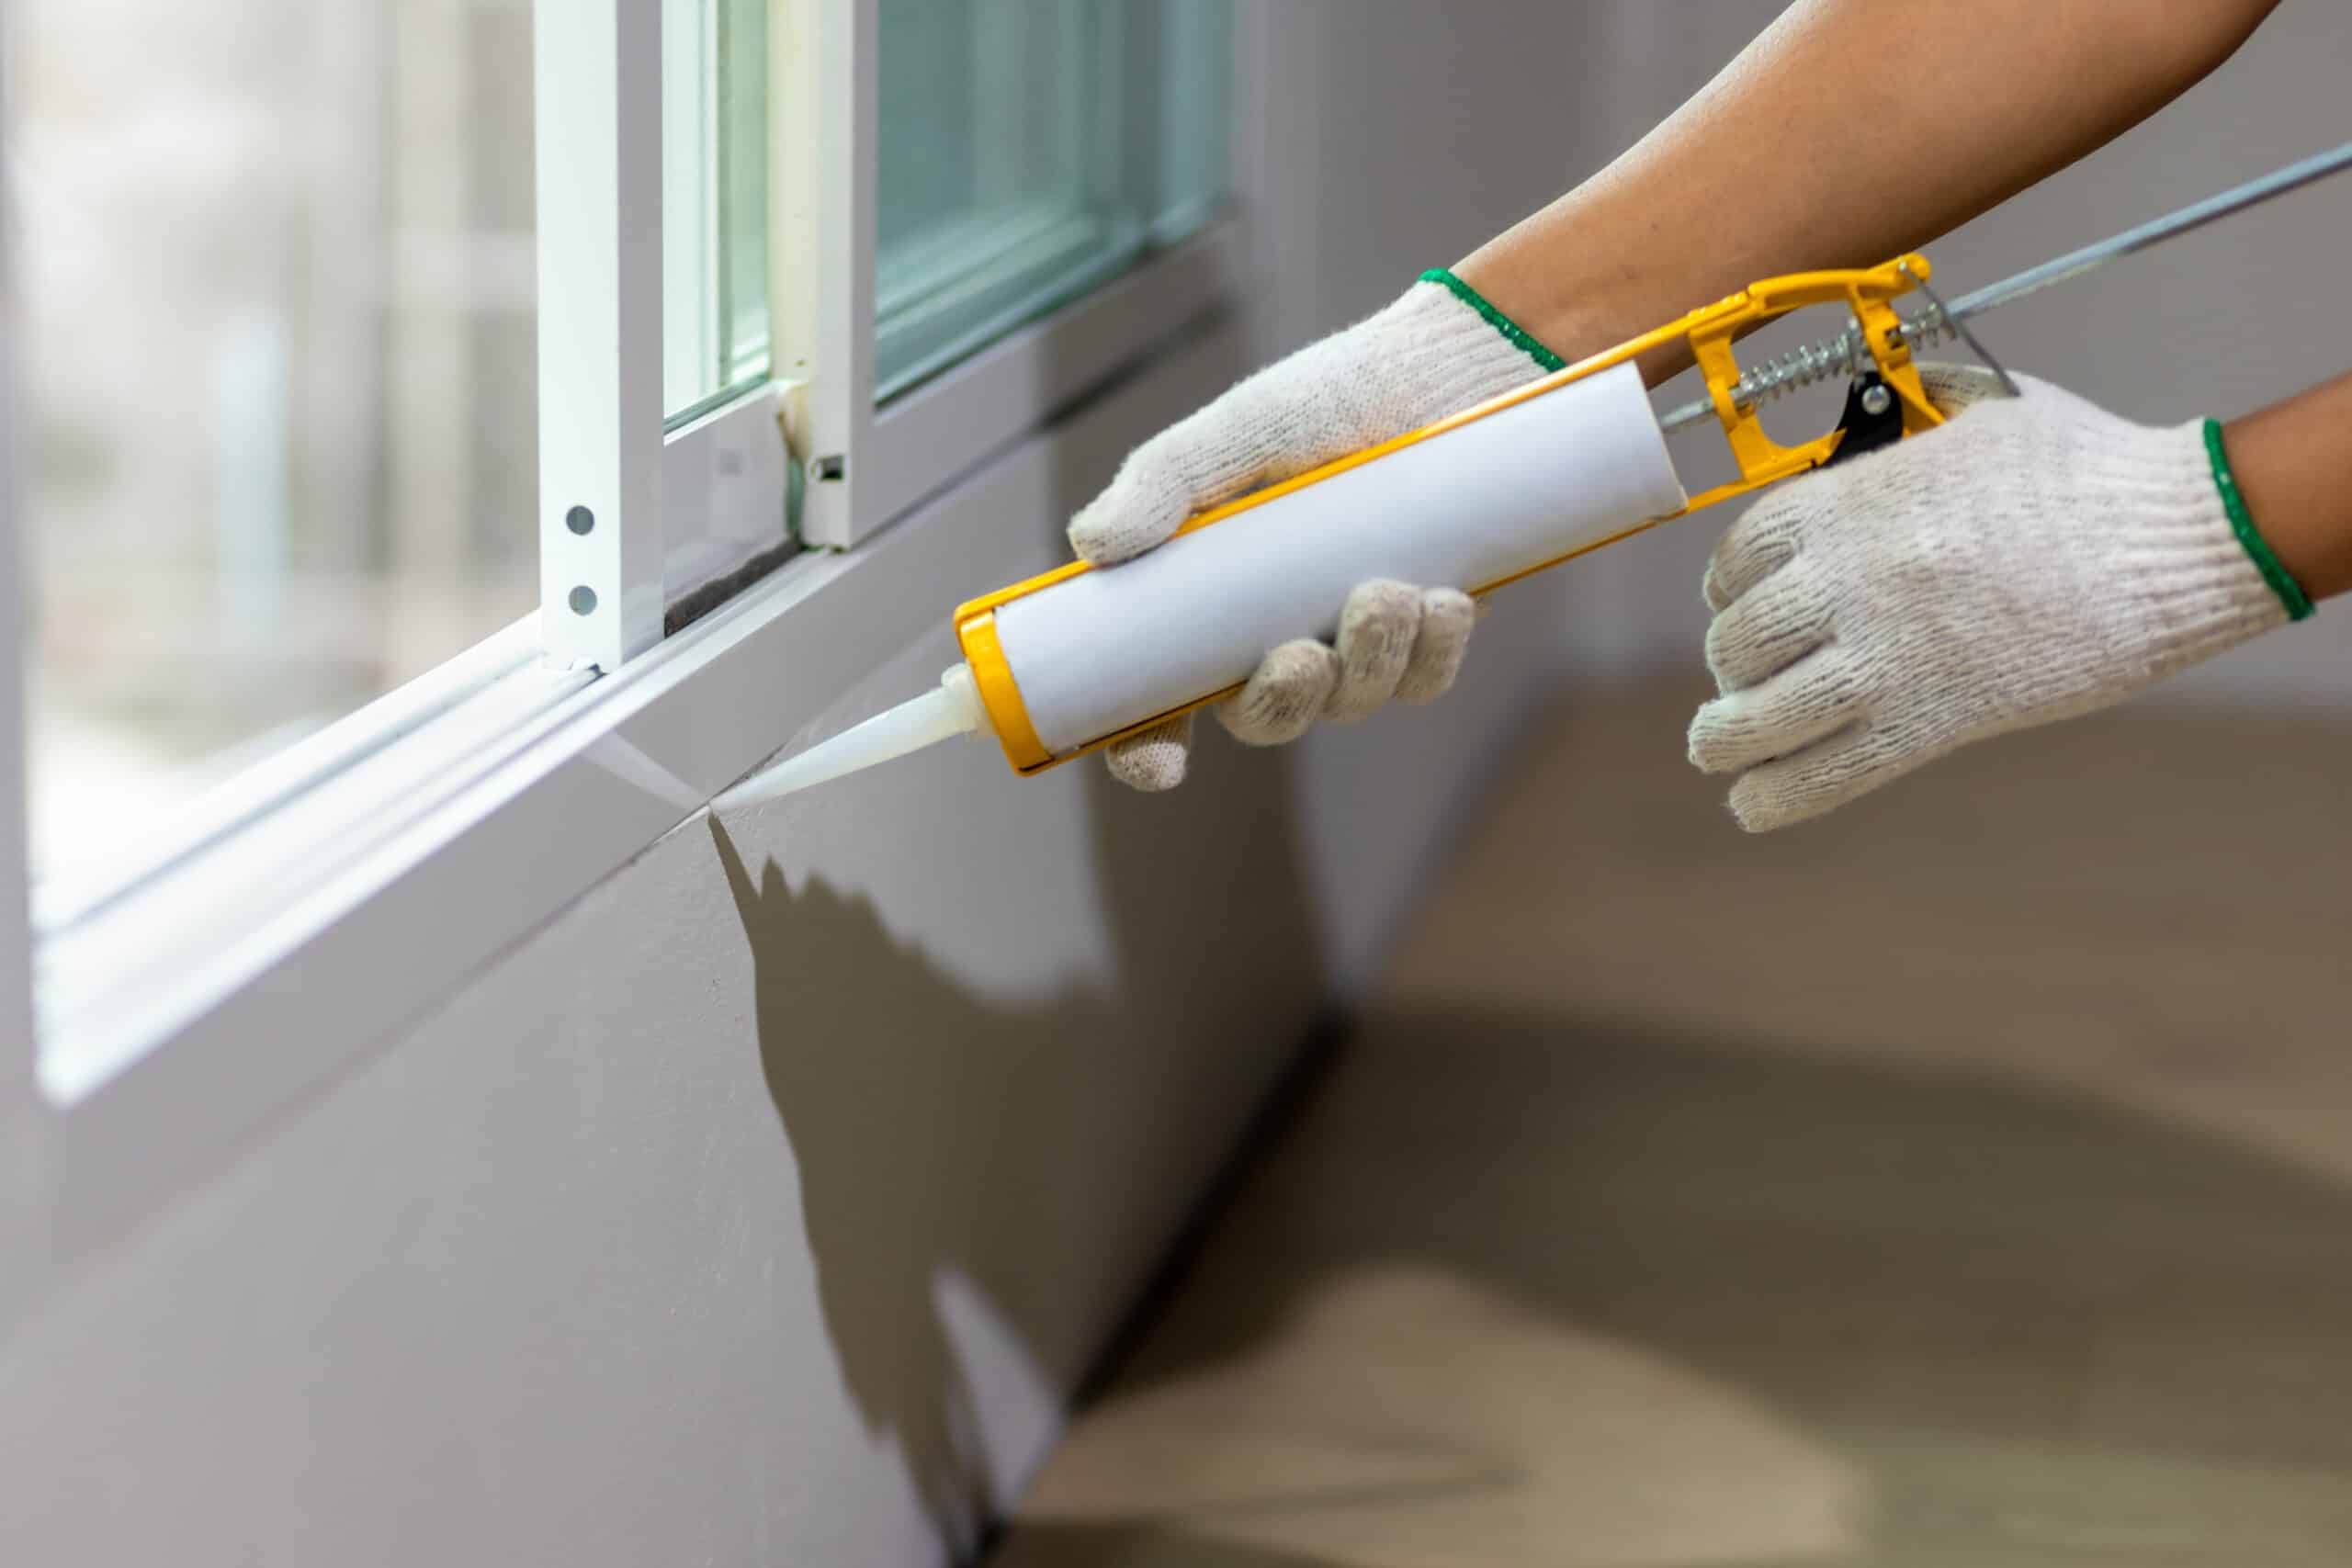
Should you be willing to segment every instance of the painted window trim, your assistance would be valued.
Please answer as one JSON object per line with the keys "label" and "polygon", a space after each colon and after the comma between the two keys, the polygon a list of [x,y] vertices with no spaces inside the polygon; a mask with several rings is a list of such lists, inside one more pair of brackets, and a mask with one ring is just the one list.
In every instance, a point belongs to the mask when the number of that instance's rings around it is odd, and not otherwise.
{"label": "painted window trim", "polygon": [[[306,919],[300,913],[320,890],[398,841],[410,827],[568,723],[572,710],[610,708],[643,659],[610,675],[552,668],[541,660],[535,615],[205,795],[182,818],[81,883],[41,890],[37,1075],[50,1103],[77,1105],[131,1063],[175,1042],[300,950],[346,908],[334,897]],[[1228,227],[994,346],[959,374],[989,387],[1019,378],[1057,407],[1139,357],[1116,352],[1146,322],[1168,333],[1222,310],[1229,301],[1210,287],[1239,243]],[[931,397],[910,400],[941,450],[956,450],[979,404],[968,397]],[[695,805],[783,743],[789,731],[755,734],[738,768],[706,773]],[[825,556],[797,558],[775,575],[806,584]],[[754,589],[748,597],[778,615],[802,601]],[[981,422],[1000,457],[1005,446],[993,416]],[[239,889],[242,899],[207,898],[208,885]],[[628,848],[632,852],[673,824],[662,822]],[[963,491],[952,480],[938,495],[944,504]],[[966,471],[978,483],[992,467],[984,461]]]}
{"label": "painted window trim", "polygon": [[[1018,333],[877,405],[875,367],[876,160],[873,154],[877,99],[878,0],[789,0],[771,20],[771,87],[780,118],[778,145],[808,149],[808,156],[771,159],[771,316],[795,448],[811,475],[799,528],[804,543],[849,548],[1036,423],[1174,322],[1240,294],[1245,265],[1242,222],[1228,211],[1194,237],[1145,256],[1070,310],[1051,316],[1052,331]],[[1262,48],[1254,21],[1236,27],[1234,72],[1245,88]],[[1235,185],[1248,189],[1244,136],[1235,136]]]}
{"label": "painted window trim", "polygon": [[[665,295],[662,217],[664,68],[661,0],[534,0],[535,126],[537,146],[564,150],[537,165],[540,628],[550,664],[614,671],[662,640],[673,607],[752,560],[788,549],[793,484],[775,383],[733,389],[673,423],[662,394]],[[840,6],[845,0],[768,0],[774,13]],[[771,93],[771,139],[785,134],[784,116]]]}
{"label": "painted window trim", "polygon": [[662,35],[660,0],[535,0],[533,10],[537,237],[538,487],[542,634],[550,663],[616,671],[662,640],[663,617]]}
{"label": "painted window trim", "polygon": [[[1036,330],[1018,332],[877,406],[875,379],[877,0],[769,0],[769,310],[775,378],[663,437],[659,384],[662,327],[661,0],[535,0],[538,144],[569,149],[566,159],[542,161],[538,179],[541,625],[553,663],[615,671],[659,643],[669,606],[796,538],[786,521],[795,460],[810,475],[796,540],[836,548],[852,547],[1044,419],[1178,321],[1239,292],[1241,227],[1228,213],[1191,240],[1149,253]],[[1236,74],[1251,69],[1255,40],[1237,28]]]}
{"label": "painted window trim", "polygon": [[[74,1195],[74,1223],[119,1224],[190,1167],[302,1094],[356,1065],[656,840],[700,815],[711,798],[818,720],[858,678],[933,630],[943,637],[954,601],[1003,576],[1005,560],[1036,546],[1036,517],[1072,503],[1063,491],[1075,457],[1106,471],[1125,446],[1216,391],[1240,358],[1241,330],[1226,315],[1183,321],[1136,374],[984,465],[857,551],[807,551],[623,670],[605,676],[522,664],[379,752],[379,776],[329,780],[306,813],[276,811],[167,876],[117,898],[71,934],[60,961],[91,974],[135,972],[141,931],[186,928],[172,902],[228,882],[299,876],[323,843],[338,850],[295,886],[278,886],[243,926],[200,925],[204,951],[172,954],[174,982],[83,987],[74,1008],[44,1018],[39,1072],[46,1186]],[[1005,775],[1003,788],[1040,787]]]}

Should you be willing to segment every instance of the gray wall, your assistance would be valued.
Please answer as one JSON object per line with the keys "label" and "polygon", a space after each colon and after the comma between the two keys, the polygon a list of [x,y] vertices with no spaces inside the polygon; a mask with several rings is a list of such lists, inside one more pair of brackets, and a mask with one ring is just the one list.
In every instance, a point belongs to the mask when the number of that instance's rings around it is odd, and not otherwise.
{"label": "gray wall", "polygon": [[[1328,991],[1365,976],[1450,828],[1553,682],[1695,659],[1695,561],[1713,526],[1703,522],[1510,596],[1483,630],[1473,680],[1454,699],[1267,757],[1206,745],[1194,784],[1168,801],[1124,796],[1088,767],[1016,786],[978,749],[912,762],[718,831],[696,818],[479,976],[442,1008],[119,1229],[0,1291],[0,1551],[6,1562],[918,1562],[963,1529],[975,1499],[1008,1496],[1052,1434],[1057,1406]],[[1127,443],[1272,349],[1361,313],[1602,162],[1721,62],[1771,6],[1397,5],[1289,0],[1267,7],[1271,71],[1258,214],[1267,243],[1248,344],[1076,415],[1064,499],[1081,499]],[[1996,329],[2019,360],[2153,415],[2250,403],[2268,387],[2328,370],[2324,315],[2297,329],[2287,307],[2320,303],[2320,268],[2265,248],[2342,234],[2334,194]],[[2339,6],[2301,4],[2181,118],[1938,254],[1955,281],[1973,280],[2330,139],[2345,61]],[[842,722],[912,692],[948,655],[938,635],[882,662],[838,705]],[[970,517],[1002,538],[1008,578],[1054,558],[1055,518]],[[2243,262],[2234,295],[2196,284]]]}

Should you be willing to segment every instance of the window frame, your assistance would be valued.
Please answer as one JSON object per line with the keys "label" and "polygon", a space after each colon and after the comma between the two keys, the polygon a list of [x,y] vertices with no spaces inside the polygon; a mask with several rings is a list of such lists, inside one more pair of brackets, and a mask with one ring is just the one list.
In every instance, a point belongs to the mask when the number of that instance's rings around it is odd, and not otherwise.
{"label": "window frame", "polygon": [[[1031,327],[1012,333],[876,407],[875,344],[879,0],[791,0],[781,26],[771,12],[771,92],[786,112],[779,147],[808,149],[806,159],[772,158],[771,237],[771,315],[788,427],[809,478],[799,525],[804,543],[850,548],[1044,418],[1177,322],[1238,296],[1246,261],[1242,223],[1233,211],[1216,217],[1194,237],[1155,254]],[[1251,71],[1250,27],[1236,25],[1236,73]],[[1242,194],[1242,158],[1234,156],[1235,190]]]}
{"label": "window frame", "polygon": [[663,434],[661,389],[646,389],[644,367],[663,365],[662,0],[535,0],[538,144],[575,150],[569,160],[538,160],[541,622],[551,662],[614,671],[659,643],[674,607],[760,558],[803,544],[851,548],[1091,386],[1175,322],[1237,294],[1244,262],[1240,223],[1230,215],[877,408],[875,393],[876,130],[880,0],[771,0],[768,16],[770,380]]}
{"label": "window frame", "polygon": [[[773,380],[735,390],[671,429],[662,384],[666,310],[662,183],[669,160],[663,143],[662,0],[535,0],[535,115],[538,146],[569,149],[568,157],[537,159],[537,231],[540,624],[551,664],[614,671],[657,646],[697,591],[793,547],[790,513],[795,489]],[[775,82],[771,78],[770,153],[777,147]],[[781,6],[800,0],[770,0],[772,28]]]}
{"label": "window frame", "polygon": [[663,72],[661,0],[533,0],[538,316],[539,517],[542,633],[550,662],[614,671],[662,641],[663,620]]}
{"label": "window frame", "polygon": [[[1101,464],[1109,432],[1128,442],[1211,395],[1234,373],[1243,338],[1232,317],[1244,252],[1236,218],[1023,329],[895,403],[857,433],[859,513],[835,490],[828,516],[862,548],[803,552],[670,636],[659,627],[665,522],[707,522],[706,567],[754,542],[725,523],[784,502],[791,480],[777,408],[852,380],[818,374],[740,399],[664,436],[661,405],[658,146],[628,148],[624,126],[659,127],[659,0],[534,0],[594,91],[582,122],[605,128],[581,153],[613,177],[539,231],[543,290],[552,250],[602,233],[605,248],[542,295],[541,333],[582,323],[592,362],[558,361],[547,374],[584,373],[597,384],[558,409],[574,445],[556,460],[585,462],[623,502],[596,568],[655,595],[597,630],[605,646],[561,642],[536,614],[226,785],[160,840],[148,868],[65,898],[57,927],[36,933],[26,855],[19,514],[15,466],[0,460],[0,1041],[22,1042],[0,1071],[0,1154],[25,1129],[37,1189],[74,1195],[74,1224],[117,1224],[190,1167],[398,1033],[786,743],[847,685],[944,622],[957,592],[1003,576],[1007,539],[1034,540],[1031,519],[1058,507],[1074,450]],[[780,259],[772,229],[771,277],[818,288],[770,298],[844,353],[842,265],[863,254],[841,236]],[[770,0],[770,51],[799,70],[820,62],[802,44],[813,34],[862,44],[870,79],[874,0]],[[0,237],[0,397],[6,395],[15,310],[6,237]],[[1250,102],[1262,27],[1237,28],[1237,103]],[[775,195],[787,159],[771,155],[771,225],[806,231],[812,213]],[[1231,166],[1244,198],[1258,163],[1237,133]],[[587,450],[594,419],[611,434],[602,455]],[[812,272],[809,255],[831,252],[833,273]],[[796,78],[772,74],[772,106]],[[17,425],[0,417],[0,459]]]}

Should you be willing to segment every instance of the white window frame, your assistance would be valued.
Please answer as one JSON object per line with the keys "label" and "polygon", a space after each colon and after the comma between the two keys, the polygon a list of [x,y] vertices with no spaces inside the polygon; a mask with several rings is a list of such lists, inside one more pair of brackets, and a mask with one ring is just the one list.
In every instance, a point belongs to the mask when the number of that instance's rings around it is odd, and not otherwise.
{"label": "white window frame", "polygon": [[[542,340],[555,322],[583,334],[543,369],[542,400],[572,445],[546,458],[596,484],[616,526],[572,534],[548,581],[608,583],[611,617],[560,634],[534,615],[208,796],[142,850],[136,873],[41,893],[51,916],[36,938],[26,859],[15,469],[0,444],[0,1182],[29,1169],[42,1191],[73,1197],[70,1228],[117,1224],[170,1181],[309,1089],[348,1068],[772,754],[850,683],[942,621],[960,591],[996,583],[1010,537],[1035,539],[1028,519],[1073,504],[1060,490],[1074,441],[1092,456],[1193,406],[1235,372],[1241,246],[1235,219],[997,344],[878,414],[854,396],[872,367],[843,312],[871,292],[851,273],[871,258],[873,0],[771,0],[772,98],[812,91],[819,121],[799,143],[842,180],[815,180],[816,238],[778,261],[771,308],[815,330],[796,378],[662,435],[660,345],[658,150],[631,146],[628,127],[659,128],[659,0],[537,0],[546,53],[579,71],[539,111],[577,116],[571,146],[611,177],[541,209]],[[805,552],[668,637],[659,634],[662,574],[774,539],[768,506],[788,479],[776,411],[786,394],[856,467],[810,507],[814,536],[857,550]],[[1239,105],[1261,51],[1262,23],[1238,28]],[[798,242],[812,232],[808,211],[772,199],[772,221]],[[14,295],[0,292],[0,393],[13,332]],[[585,236],[595,254],[550,269],[547,254]],[[1236,134],[1235,180],[1245,200],[1257,166]],[[1116,392],[1049,426],[1080,396],[1115,380]],[[679,522],[700,531],[701,558],[680,556]],[[541,524],[563,527],[561,491],[541,502]],[[824,49],[854,66],[826,87],[825,62]],[[828,231],[862,204],[864,230]]]}
{"label": "white window frame", "polygon": [[614,671],[662,640],[669,608],[761,556],[787,548],[791,478],[774,392],[755,389],[665,434],[663,387],[644,367],[662,365],[664,307],[662,0],[535,0],[535,115],[539,146],[570,150],[537,161],[541,628],[551,664]]}
{"label": "white window frame", "polygon": [[[772,212],[783,226],[771,230],[771,304],[790,427],[810,478],[799,529],[806,543],[850,548],[1009,442],[1170,328],[1235,297],[1245,263],[1241,222],[1227,215],[1193,238],[1144,262],[1033,329],[1013,333],[877,409],[874,356],[878,0],[811,0],[792,8],[783,28],[771,20],[772,89],[791,110],[779,143],[787,154],[771,160]],[[1255,47],[1244,38],[1236,52],[1244,71]]]}
{"label": "white window frame", "polygon": [[644,367],[662,365],[662,40],[660,0],[536,0],[534,46],[537,177],[542,627],[550,661],[614,671],[660,642],[662,630],[662,386]]}

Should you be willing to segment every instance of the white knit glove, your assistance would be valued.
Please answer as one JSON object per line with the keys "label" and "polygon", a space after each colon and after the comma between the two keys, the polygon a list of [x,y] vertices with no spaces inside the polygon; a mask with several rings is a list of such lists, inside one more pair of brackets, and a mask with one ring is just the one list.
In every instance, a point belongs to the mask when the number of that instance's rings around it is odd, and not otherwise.
{"label": "white knit glove", "polygon": [[[1076,553],[1097,567],[1121,562],[1165,542],[1190,516],[1473,406],[1558,367],[1556,358],[1449,275],[1430,274],[1384,310],[1252,376],[1132,453],[1104,492],[1075,515],[1068,533]],[[1318,718],[1360,719],[1392,699],[1426,703],[1451,687],[1476,617],[1473,602],[1463,592],[1375,581],[1358,587],[1342,610],[1335,646],[1305,638],[1272,649],[1245,688],[1216,710],[1227,730],[1248,745],[1270,745],[1295,739]],[[1113,774],[1141,790],[1170,788],[1184,778],[1191,728],[1188,715],[1118,742],[1105,752]]]}
{"label": "white knit glove", "polygon": [[1690,757],[1705,773],[1736,774],[1729,805],[1742,827],[1757,832],[1815,817],[1974,739],[2087,713],[2309,611],[2308,602],[2221,487],[2202,421],[2158,430],[2130,423],[2052,385],[2021,377],[2022,397],[2002,398],[1991,375],[1972,368],[1922,367],[1928,394],[1952,419],[1950,425],[1785,486],[1754,506],[1723,536],[1705,576],[1704,596],[1715,614],[1705,648],[1722,695],[1700,708],[1690,733]]}

